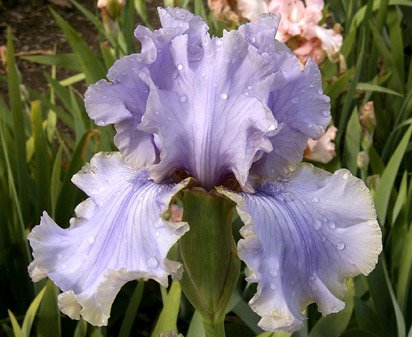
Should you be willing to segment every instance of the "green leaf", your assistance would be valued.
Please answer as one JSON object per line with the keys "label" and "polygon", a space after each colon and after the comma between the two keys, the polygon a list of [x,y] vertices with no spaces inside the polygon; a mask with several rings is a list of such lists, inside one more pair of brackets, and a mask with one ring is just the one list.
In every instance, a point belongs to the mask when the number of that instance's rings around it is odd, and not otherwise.
{"label": "green leaf", "polygon": [[401,182],[398,194],[392,213],[392,225],[395,225],[396,220],[400,212],[402,207],[406,204],[407,200],[407,180],[408,176],[407,171],[405,171]]}
{"label": "green leaf", "polygon": [[408,144],[412,131],[412,124],[408,129],[395,151],[388,163],[381,177],[374,199],[377,213],[379,221],[382,226],[384,225],[391,191],[402,160]]}
{"label": "green leaf", "polygon": [[139,281],[136,286],[129,303],[124,317],[122,323],[118,336],[119,337],[129,337],[140,303],[142,298],[144,287],[144,281]]}
{"label": "green leaf", "polygon": [[250,307],[246,301],[241,298],[240,300],[232,310],[254,333],[258,334],[262,332],[262,331],[257,325],[260,319],[260,318]]}
{"label": "green leaf", "polygon": [[72,89],[68,92],[70,93],[71,109],[72,114],[74,119],[74,128],[73,130],[75,134],[75,139],[77,144],[86,131],[87,128],[84,121],[83,116],[84,113],[80,107],[74,94]]}
{"label": "green leaf", "polygon": [[41,55],[21,56],[20,58],[24,60],[36,63],[47,65],[55,65],[59,67],[63,68],[77,72],[81,72],[82,70],[81,64],[79,62],[77,56],[73,53],[66,53],[68,54],[46,55]]}
{"label": "green leaf", "polygon": [[35,179],[37,187],[37,211],[36,218],[38,218],[44,210],[50,213],[51,209],[49,188],[50,184],[50,161],[48,151],[48,146],[43,128],[42,114],[40,101],[32,101],[31,112],[30,111],[33,126],[33,130],[35,149],[34,155],[35,159]]}
{"label": "green leaf", "polygon": [[348,123],[347,130],[345,136],[345,144],[343,156],[344,161],[347,168],[356,176],[357,170],[357,159],[360,148],[361,138],[361,126],[359,121],[359,117],[357,107],[355,107],[353,111],[350,119]]}
{"label": "green leaf", "polygon": [[[388,274],[384,255],[382,253],[374,271],[370,274],[368,278],[370,293],[372,297],[375,308],[378,314],[381,325],[384,331],[384,336],[390,336],[405,337],[406,335],[405,323],[391,284]],[[393,317],[393,312],[395,317],[395,322],[389,318]]]}
{"label": "green leaf", "polygon": [[359,82],[356,87],[358,91],[368,91],[384,93],[401,97],[403,97],[403,95],[395,91],[378,85],[371,83],[363,83]]}
{"label": "green leaf", "polygon": [[86,337],[88,324],[87,323],[87,322],[82,319],[80,319],[77,324],[76,327],[73,337]]}
{"label": "green leaf", "polygon": [[174,281],[171,286],[166,300],[155,327],[150,337],[157,337],[160,333],[177,332],[177,324],[176,326],[179,311],[181,294],[181,288],[179,282]]}
{"label": "green leaf", "polygon": [[60,314],[57,302],[58,288],[49,280],[47,280],[45,293],[39,309],[38,317],[36,327],[37,325],[37,337],[60,337],[61,333],[60,328]]}
{"label": "green leaf", "polygon": [[58,82],[62,86],[70,86],[77,83],[82,81],[86,78],[84,73],[81,73],[74,75],[67,78]]}
{"label": "green leaf", "polygon": [[45,293],[46,291],[46,287],[44,287],[38,294],[29,307],[24,318],[22,328],[23,336],[26,337],[30,337],[30,333],[32,325],[38,309]]}
{"label": "green leaf", "polygon": [[192,317],[186,337],[205,337],[205,334],[202,317],[198,311],[195,311]]}
{"label": "green leaf", "polygon": [[15,337],[25,337],[23,334],[22,330],[17,321],[17,320],[14,315],[9,309],[8,311],[9,317],[12,325],[13,331]]}
{"label": "green leaf", "polygon": [[13,39],[10,27],[7,32],[7,79],[10,104],[10,108],[13,118],[13,132],[14,140],[15,162],[20,163],[16,167],[15,175],[17,176],[16,183],[17,181],[16,188],[18,193],[20,206],[24,220],[28,215],[30,202],[29,197],[29,178],[26,163],[26,137],[25,133],[26,127],[26,119],[23,110],[23,104],[21,100],[20,89],[20,82],[15,62]]}
{"label": "green leaf", "polygon": [[69,23],[64,20],[57,12],[50,8],[51,13],[62,30],[73,51],[76,55],[83,71],[86,77],[86,81],[89,83],[93,83],[105,77],[106,70],[100,60],[93,52],[86,43]]}
{"label": "green leaf", "polygon": [[194,0],[194,14],[199,16],[203,18],[205,20],[207,20],[207,17],[204,5],[204,2],[201,0]]}
{"label": "green leaf", "polygon": [[388,69],[392,70],[394,79],[398,90],[402,90],[403,86],[401,78],[397,68],[395,64],[391,54],[387,47],[383,38],[379,32],[374,24],[370,20],[369,26],[373,36],[373,40],[382,58],[385,65]]}
{"label": "green leaf", "polygon": [[411,283],[412,275],[412,226],[410,226],[409,230],[404,242],[403,248],[398,275],[398,280],[396,289],[397,297],[401,311],[406,314],[406,310],[408,299],[410,289],[412,285]]}
{"label": "green leaf", "polygon": [[57,201],[58,196],[60,191],[61,185],[60,176],[61,178],[61,170],[62,152],[63,148],[61,145],[56,155],[53,167],[51,178],[50,190],[51,200],[52,214],[53,218],[55,216],[55,212]]}

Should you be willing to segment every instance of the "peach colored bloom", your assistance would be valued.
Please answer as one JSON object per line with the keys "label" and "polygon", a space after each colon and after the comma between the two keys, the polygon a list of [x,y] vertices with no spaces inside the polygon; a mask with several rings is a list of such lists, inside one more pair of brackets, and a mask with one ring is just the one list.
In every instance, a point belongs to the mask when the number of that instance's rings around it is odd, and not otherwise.
{"label": "peach colored bloom", "polygon": [[[302,0],[238,0],[237,7],[237,11],[239,16],[251,21],[255,21],[260,14],[269,12],[282,14],[276,37],[279,40],[288,44],[304,64],[309,56],[318,64],[322,62],[326,56],[333,62],[339,62],[339,51],[342,45],[342,38],[339,25],[332,30],[318,24],[322,18],[322,12],[324,5],[323,0],[306,0],[306,7]],[[213,0],[215,2],[226,0]],[[291,41],[293,37],[295,41]]]}
{"label": "peach colored bloom", "polygon": [[336,155],[335,148],[334,140],[336,136],[337,128],[332,125],[323,133],[315,140],[310,138],[308,141],[307,147],[304,154],[305,158],[314,161],[320,162],[325,164],[331,161]]}
{"label": "peach colored bloom", "polygon": [[238,24],[239,24],[240,20],[240,18],[238,14],[232,9],[236,7],[236,2],[232,0],[233,1],[221,0],[208,0],[208,6],[209,8],[217,19],[219,20],[231,22]]}

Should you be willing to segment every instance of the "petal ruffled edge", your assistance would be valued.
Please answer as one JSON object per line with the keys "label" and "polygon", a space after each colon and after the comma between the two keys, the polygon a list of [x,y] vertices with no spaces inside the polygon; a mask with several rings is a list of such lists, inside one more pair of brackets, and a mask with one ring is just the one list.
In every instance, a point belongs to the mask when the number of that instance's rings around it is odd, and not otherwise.
{"label": "petal ruffled edge", "polygon": [[[277,293],[282,289],[293,284],[281,279],[287,276],[279,270],[279,265],[273,264],[276,260],[273,256],[266,260],[271,261],[271,265],[265,265],[265,260],[261,255],[263,238],[257,233],[255,220],[252,214],[258,207],[254,205],[252,209],[247,209],[247,199],[256,197],[245,193],[237,194],[220,187],[219,192],[225,195],[237,204],[237,211],[245,226],[240,230],[243,237],[238,244],[239,255],[252,272],[247,281],[258,283],[258,289],[256,294],[249,303],[254,311],[262,317],[258,325],[264,329],[272,331],[284,330],[292,332],[301,328],[305,319],[301,311],[311,302],[316,302],[323,315],[340,311],[344,308],[345,304],[341,299],[346,291],[344,279],[355,276],[361,273],[366,275],[372,271],[376,264],[382,248],[381,231],[376,218],[376,214],[371,196],[361,179],[351,176],[350,172],[344,169],[336,171],[333,175],[307,164],[301,164],[285,183],[293,182],[285,193],[279,196],[278,205],[291,203],[307,193],[308,195],[318,188],[326,188],[325,191],[334,192],[336,188],[334,182],[343,181],[343,186],[338,188],[338,193],[348,193],[348,189],[354,191],[365,208],[353,217],[356,224],[351,228],[340,228],[338,221],[323,225],[325,230],[330,232],[319,237],[319,246],[323,245],[328,240],[327,236],[334,231],[345,238],[341,241],[333,237],[333,249],[338,253],[344,253],[351,258],[340,266],[332,265],[336,268],[335,275],[329,275],[330,271],[308,274],[306,288],[310,293],[303,292],[298,289],[289,289],[285,295]],[[320,212],[327,208],[322,205],[321,195],[315,193],[313,197],[303,198],[300,207],[304,205],[313,209],[320,206]],[[321,221],[314,220],[313,227],[315,235],[321,235]],[[320,178],[309,181],[304,171],[316,171]],[[296,302],[290,302],[290,298],[295,297],[297,292],[303,298],[298,298]],[[304,183],[309,183],[310,188],[300,189]],[[297,216],[295,221],[302,221],[301,217]],[[333,203],[327,203],[328,207],[332,207]],[[280,277],[281,283],[276,279]],[[258,188],[256,193],[261,193]],[[280,232],[277,236],[284,235]]]}

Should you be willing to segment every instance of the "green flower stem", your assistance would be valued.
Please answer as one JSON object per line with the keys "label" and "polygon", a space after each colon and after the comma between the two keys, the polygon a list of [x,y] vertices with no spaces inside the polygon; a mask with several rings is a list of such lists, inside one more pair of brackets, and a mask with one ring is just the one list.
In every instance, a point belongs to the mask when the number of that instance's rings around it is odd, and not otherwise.
{"label": "green flower stem", "polygon": [[214,323],[209,323],[205,321],[203,321],[203,323],[205,331],[205,337],[225,337],[225,335],[224,322]]}

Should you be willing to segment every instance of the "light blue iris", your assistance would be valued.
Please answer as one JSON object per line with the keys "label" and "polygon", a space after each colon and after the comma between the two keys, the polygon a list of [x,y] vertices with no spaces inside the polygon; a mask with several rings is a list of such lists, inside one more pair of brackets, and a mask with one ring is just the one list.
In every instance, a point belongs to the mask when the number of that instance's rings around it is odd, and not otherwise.
{"label": "light blue iris", "polygon": [[[206,23],[183,9],[158,9],[163,28],[153,32],[143,27],[137,27],[135,34],[142,44],[142,52],[122,58],[109,70],[108,81],[102,80],[91,86],[86,93],[86,110],[98,125],[114,124],[117,132],[114,140],[120,152],[96,155],[86,167],[73,177],[73,182],[91,197],[77,207],[69,229],[61,229],[46,213],[29,236],[35,258],[29,268],[34,282],[48,276],[63,290],[58,299],[61,310],[72,318],[82,317],[94,325],[107,325],[111,306],[122,285],[137,278],[152,278],[166,286],[168,274],[179,277],[180,265],[166,258],[168,251],[190,227],[188,223],[166,221],[162,217],[174,195],[187,186],[187,179],[177,183],[169,179],[176,171],[185,172],[208,190],[215,188],[235,202],[244,225],[238,245],[238,254],[252,272],[248,279],[258,283],[258,291],[249,304],[261,317],[260,326],[267,330],[298,330],[305,320],[301,312],[309,303],[316,302],[322,314],[337,312],[345,306],[341,299],[345,291],[345,278],[372,271],[381,250],[381,234],[369,192],[361,181],[345,170],[337,171],[334,175],[300,162],[309,136],[314,139],[330,122],[329,98],[322,93],[320,71],[310,59],[302,71],[298,61],[285,45],[274,39],[279,18],[276,14],[263,16],[257,22],[241,26],[238,31],[225,32],[222,38],[210,37]],[[230,176],[234,176],[242,192],[238,193],[223,187]]]}

